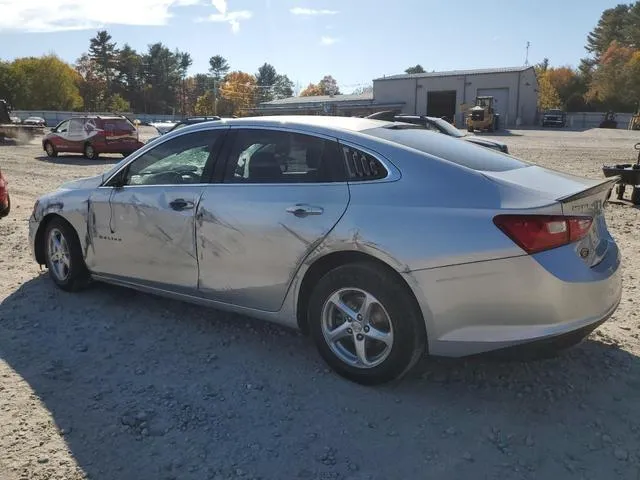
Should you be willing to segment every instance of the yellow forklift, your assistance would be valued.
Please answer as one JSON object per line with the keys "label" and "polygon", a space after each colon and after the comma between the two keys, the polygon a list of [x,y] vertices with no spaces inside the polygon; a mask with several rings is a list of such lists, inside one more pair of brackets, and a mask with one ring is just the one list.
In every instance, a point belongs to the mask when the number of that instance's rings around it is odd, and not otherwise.
{"label": "yellow forklift", "polygon": [[494,97],[490,96],[477,96],[475,100],[475,104],[469,111],[467,118],[467,129],[469,132],[473,132],[477,130],[483,131],[484,130],[491,132],[499,129],[499,125],[500,115],[494,111]]}

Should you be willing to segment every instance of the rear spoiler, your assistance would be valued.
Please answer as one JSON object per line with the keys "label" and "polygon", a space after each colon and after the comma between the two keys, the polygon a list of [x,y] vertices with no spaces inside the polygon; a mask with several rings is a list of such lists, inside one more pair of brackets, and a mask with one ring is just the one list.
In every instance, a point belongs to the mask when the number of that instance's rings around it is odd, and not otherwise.
{"label": "rear spoiler", "polygon": [[610,189],[614,184],[618,182],[621,177],[619,176],[615,176],[613,177],[609,177],[603,181],[593,186],[579,192],[565,196],[557,198],[556,200],[561,203],[566,203],[578,200],[589,197]]}

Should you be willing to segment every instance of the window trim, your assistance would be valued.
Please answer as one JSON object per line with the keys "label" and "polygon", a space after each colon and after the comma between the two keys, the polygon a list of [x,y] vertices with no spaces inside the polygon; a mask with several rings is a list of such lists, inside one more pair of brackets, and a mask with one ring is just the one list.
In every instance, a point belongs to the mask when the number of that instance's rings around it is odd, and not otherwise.
{"label": "window trim", "polygon": [[[224,151],[223,148],[226,143],[229,127],[225,126],[221,127],[217,126],[216,128],[199,128],[174,134],[167,137],[160,137],[158,142],[151,146],[147,144],[128,157],[126,162],[101,183],[97,188],[106,188],[110,189],[115,188],[108,184],[123,172],[133,162],[150,151],[167,142],[185,135],[207,131],[213,133],[217,131],[222,131],[221,138],[213,142],[207,163],[203,172],[207,170],[208,163],[211,162],[216,153],[220,162],[215,163],[225,162],[225,160],[220,154]],[[213,183],[218,183],[215,173],[217,169],[215,165],[210,169],[207,181],[199,183],[185,184],[191,186],[200,186],[209,185]],[[157,186],[169,187],[176,186],[176,184],[159,184],[155,185],[127,185],[121,188],[159,187]]]}
{"label": "window trim", "polygon": [[252,186],[289,186],[334,185],[345,184],[349,181],[346,177],[346,167],[343,160],[344,179],[331,182],[273,182],[269,183],[265,182],[247,183],[226,181],[226,173],[229,168],[233,168],[232,163],[232,154],[238,134],[243,130],[267,130],[285,133],[291,133],[314,137],[327,141],[335,142],[340,147],[340,139],[333,136],[321,133],[313,132],[300,128],[284,126],[283,127],[255,125],[232,125],[228,137],[229,141],[224,143],[225,145],[222,151],[225,157],[224,164],[225,166],[220,173],[220,183],[225,185]]}
{"label": "window trim", "polygon": [[[385,177],[378,179],[371,179],[355,180],[347,179],[346,181],[350,184],[360,184],[383,183],[391,182],[399,180],[401,176],[400,172],[393,164],[380,154],[366,147],[350,141],[339,139],[338,141],[341,147],[344,146],[358,150],[371,156],[380,163],[387,173]],[[346,161],[343,157],[343,162],[347,162]],[[345,164],[345,170],[347,168]]]}

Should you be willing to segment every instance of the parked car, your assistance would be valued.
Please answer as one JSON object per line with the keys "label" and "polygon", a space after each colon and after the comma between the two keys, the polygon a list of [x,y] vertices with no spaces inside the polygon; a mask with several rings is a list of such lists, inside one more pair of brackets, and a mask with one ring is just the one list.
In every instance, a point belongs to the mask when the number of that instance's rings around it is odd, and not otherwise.
{"label": "parked car", "polygon": [[20,118],[21,117],[15,116],[10,116],[11,123],[16,124],[21,124],[22,122]]}
{"label": "parked car", "polygon": [[71,153],[82,153],[87,159],[96,159],[102,153],[117,153],[127,156],[145,144],[139,141],[137,128],[125,117],[119,116],[85,116],[71,118],[60,123],[43,138],[42,143],[43,148],[49,157],[55,157],[60,153],[66,152]]}
{"label": "parked car", "polygon": [[11,205],[10,202],[10,198],[8,190],[8,183],[1,170],[0,171],[0,218],[6,217],[10,213],[10,209]]}
{"label": "parked car", "polygon": [[[161,136],[167,133],[172,132],[183,127],[200,123],[207,121],[213,121],[222,119],[218,116],[201,116],[199,117],[189,117],[182,120],[174,124],[170,127],[166,129],[156,127]],[[159,137],[160,136],[149,138],[149,142]]]}
{"label": "parked car", "polygon": [[29,117],[22,122],[25,125],[46,126],[46,122],[44,118],[38,117]]}
{"label": "parked car", "polygon": [[542,127],[551,126],[566,127],[566,112],[559,109],[551,109],[544,112],[542,120]]}
{"label": "parked car", "polygon": [[322,357],[342,376],[367,385],[401,377],[425,353],[457,357],[512,347],[520,351],[524,344],[563,346],[579,341],[613,313],[621,298],[620,253],[606,226],[602,208],[615,179],[591,180],[556,172],[413,125],[347,117],[294,116],[246,118],[207,122],[177,130],[147,145],[101,175],[71,182],[37,200],[29,222],[30,242],[37,264],[46,265],[53,283],[65,291],[79,290],[93,279],[271,320],[310,333]]}
{"label": "parked car", "polygon": [[426,128],[446,135],[465,140],[478,145],[503,152],[508,154],[508,146],[504,143],[476,136],[458,129],[445,119],[440,118],[416,115],[395,114],[394,112],[379,112],[366,118],[409,123],[426,127]]}

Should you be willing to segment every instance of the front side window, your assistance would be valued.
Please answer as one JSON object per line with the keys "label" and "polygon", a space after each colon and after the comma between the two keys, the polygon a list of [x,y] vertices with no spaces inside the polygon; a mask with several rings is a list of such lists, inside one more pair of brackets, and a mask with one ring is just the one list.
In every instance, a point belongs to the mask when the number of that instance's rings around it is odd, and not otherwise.
{"label": "front side window", "polygon": [[222,132],[216,131],[201,131],[180,136],[164,142],[136,159],[126,167],[124,178],[124,185],[173,185],[207,183],[210,170],[207,166],[213,145]]}
{"label": "front side window", "polygon": [[323,139],[315,136],[282,131],[252,129],[238,130],[225,175],[225,181],[229,183],[310,183],[344,181],[344,168],[341,169],[340,153],[337,142]]}
{"label": "front side window", "polygon": [[69,125],[70,121],[68,120],[63,122],[57,127],[56,132],[59,133],[67,133],[69,128]]}

